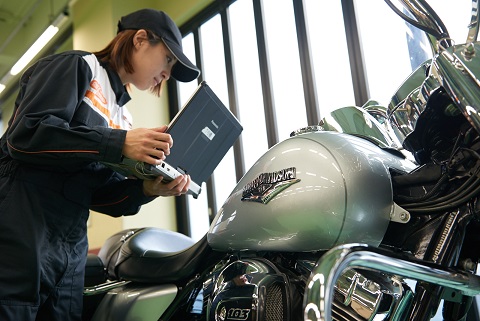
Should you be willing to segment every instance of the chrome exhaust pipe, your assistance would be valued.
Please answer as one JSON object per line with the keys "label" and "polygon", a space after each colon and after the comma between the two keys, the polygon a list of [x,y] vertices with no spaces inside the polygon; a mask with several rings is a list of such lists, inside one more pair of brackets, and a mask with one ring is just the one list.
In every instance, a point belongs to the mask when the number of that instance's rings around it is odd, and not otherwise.
{"label": "chrome exhaust pipe", "polygon": [[480,294],[480,277],[475,275],[416,260],[407,259],[395,253],[361,244],[348,244],[333,248],[324,254],[317,262],[308,280],[303,303],[305,321],[332,321],[332,310],[334,289],[338,279],[347,268],[358,268],[385,273],[419,281],[423,281],[456,290],[467,296],[474,296]]}

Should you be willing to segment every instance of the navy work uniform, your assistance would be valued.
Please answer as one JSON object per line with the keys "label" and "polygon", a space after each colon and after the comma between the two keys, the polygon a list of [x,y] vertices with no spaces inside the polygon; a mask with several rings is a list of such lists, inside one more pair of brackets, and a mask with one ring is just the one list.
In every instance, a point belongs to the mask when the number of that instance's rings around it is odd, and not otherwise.
{"label": "navy work uniform", "polygon": [[84,269],[88,247],[86,225],[90,209],[113,216],[130,215],[137,213],[142,205],[154,199],[144,195],[141,180],[128,179],[104,166],[102,162],[120,162],[127,129],[131,129],[131,117],[124,105],[130,98],[117,73],[102,65],[92,53],[77,51],[71,51],[42,59],[26,71],[20,81],[20,90],[8,128],[0,141],[0,254],[0,320],[47,320],[52,321],[79,320],[81,316]]}

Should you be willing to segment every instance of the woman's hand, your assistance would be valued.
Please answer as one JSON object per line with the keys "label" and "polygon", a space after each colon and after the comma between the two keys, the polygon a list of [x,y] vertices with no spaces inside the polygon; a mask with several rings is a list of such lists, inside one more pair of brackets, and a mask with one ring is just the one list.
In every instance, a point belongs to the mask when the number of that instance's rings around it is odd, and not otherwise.
{"label": "woman's hand", "polygon": [[[159,165],[170,153],[170,149],[173,145],[173,141],[170,135],[166,133],[167,125],[162,127],[150,129],[144,128],[134,129],[127,131],[125,142],[123,148],[123,155],[132,159],[154,165]],[[162,182],[163,177],[159,176],[154,180],[144,180],[143,185],[143,191],[146,196],[177,196],[187,193],[191,180],[190,175],[182,175],[170,182]]]}
{"label": "woman's hand", "polygon": [[188,190],[191,180],[190,175],[181,175],[174,180],[166,183],[162,181],[163,177],[159,176],[154,180],[144,180],[143,185],[143,190],[145,195],[150,197],[155,196],[179,196],[186,193]]}
{"label": "woman's hand", "polygon": [[144,162],[153,165],[157,165],[161,163],[170,152],[170,149],[173,145],[172,137],[168,133],[164,133],[168,126],[162,126],[162,127],[150,129],[142,128],[134,129],[127,131],[126,137],[122,152],[124,156],[135,160]]}

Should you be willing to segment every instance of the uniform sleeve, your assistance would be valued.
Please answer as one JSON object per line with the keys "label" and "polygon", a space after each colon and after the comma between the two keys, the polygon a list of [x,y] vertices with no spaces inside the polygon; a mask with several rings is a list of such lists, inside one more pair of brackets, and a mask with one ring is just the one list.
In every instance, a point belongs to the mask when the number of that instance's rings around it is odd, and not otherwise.
{"label": "uniform sleeve", "polygon": [[15,114],[7,132],[7,142],[10,155],[17,160],[40,165],[45,164],[51,165],[75,162],[96,161],[118,162],[121,158],[122,148],[126,134],[124,130],[108,128],[104,126],[89,127],[80,124],[70,125],[76,111],[79,107],[92,78],[92,72],[86,61],[79,55],[60,55],[47,59],[42,60],[26,72],[22,78],[20,92],[16,102]]}
{"label": "uniform sleeve", "polygon": [[109,182],[97,190],[93,195],[91,209],[101,213],[107,214],[111,216],[116,217],[127,215],[135,215],[140,209],[141,205],[145,204],[155,199],[157,197],[146,197],[143,191],[143,181],[138,179],[123,179],[122,175],[116,174]]}

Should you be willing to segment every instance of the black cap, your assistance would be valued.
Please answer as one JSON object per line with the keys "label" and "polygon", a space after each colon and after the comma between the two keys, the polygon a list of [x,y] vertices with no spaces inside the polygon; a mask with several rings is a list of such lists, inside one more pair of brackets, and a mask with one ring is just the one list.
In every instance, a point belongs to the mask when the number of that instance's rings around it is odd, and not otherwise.
{"label": "black cap", "polygon": [[171,76],[175,79],[182,82],[188,82],[197,78],[200,74],[199,69],[184,55],[182,47],[182,37],[179,29],[172,19],[165,12],[152,9],[142,9],[122,17],[118,23],[118,29],[117,33],[126,30],[137,30],[144,29],[149,30],[162,39],[168,48],[178,60],[172,69]]}

